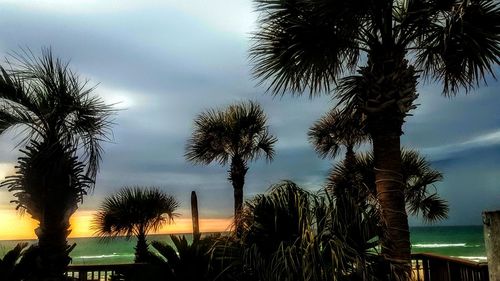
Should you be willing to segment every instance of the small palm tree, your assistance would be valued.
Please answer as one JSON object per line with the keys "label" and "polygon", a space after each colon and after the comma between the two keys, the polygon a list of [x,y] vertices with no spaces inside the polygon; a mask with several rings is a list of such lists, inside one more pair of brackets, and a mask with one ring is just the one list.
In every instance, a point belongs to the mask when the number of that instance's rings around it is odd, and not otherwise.
{"label": "small palm tree", "polygon": [[148,244],[146,238],[147,234],[151,231],[157,231],[166,224],[172,223],[175,217],[179,215],[174,212],[180,206],[174,197],[163,192],[156,188],[126,187],[120,190],[115,194],[105,199],[98,210],[94,217],[92,227],[96,232],[97,235],[103,238],[114,238],[118,236],[125,236],[129,238],[136,235],[137,241],[135,249],[135,262],[144,262],[148,260]]}
{"label": "small palm tree", "polygon": [[[401,157],[402,161],[402,177],[404,184],[404,192],[407,212],[412,215],[419,216],[426,222],[435,222],[441,220],[446,219],[449,210],[447,202],[438,196],[435,184],[443,179],[443,174],[432,168],[429,162],[417,152],[413,150],[403,149]],[[355,164],[352,168],[360,180],[372,196],[376,198],[376,191],[373,153],[364,153],[356,156],[356,160]],[[331,190],[341,186],[347,186],[348,178],[346,178],[347,173],[345,164],[339,163],[332,171],[328,179],[328,188]]]}
{"label": "small palm tree", "polygon": [[87,193],[93,189],[102,151],[101,144],[110,134],[110,120],[113,110],[98,97],[91,95],[93,88],[87,88],[85,82],[81,82],[76,74],[70,70],[67,64],[54,57],[50,49],[43,49],[41,57],[36,57],[30,52],[13,57],[14,63],[0,68],[0,135],[14,128],[20,128],[19,132],[25,147],[19,151],[24,155],[18,159],[16,175],[8,177],[1,185],[14,194],[17,209],[28,214],[40,223],[35,232],[38,238],[39,258],[39,278],[58,279],[63,277],[70,259],[68,254],[72,247],[68,246],[66,238],[70,232],[70,218]]}
{"label": "small palm tree", "polygon": [[187,160],[196,164],[208,164],[212,162],[217,162],[222,165],[226,165],[230,161],[229,180],[233,184],[234,193],[234,214],[236,219],[240,215],[243,202],[243,189],[245,180],[245,176],[248,170],[248,162],[255,160],[264,155],[268,161],[272,161],[274,154],[274,145],[277,139],[269,133],[266,116],[259,104],[250,101],[231,105],[223,110],[216,110],[212,109],[205,112],[196,117],[194,131],[186,146],[186,155]]}
{"label": "small palm tree", "polygon": [[[343,163],[337,164],[332,171],[328,179],[330,190],[337,193],[346,192],[357,193],[361,196],[366,197],[368,191],[375,198],[376,192],[373,153],[355,155],[354,146],[370,140],[369,136],[362,127],[362,122],[354,116],[343,116],[344,112],[334,109],[317,121],[309,130],[309,138],[317,153],[323,158],[336,156],[343,145],[346,149],[346,155]],[[442,180],[443,174],[431,168],[430,163],[416,151],[403,149],[401,153],[403,178],[406,204],[408,213],[415,215],[421,214],[425,222],[433,222],[447,218],[448,206],[445,200],[441,199],[433,188],[435,183]],[[361,190],[352,190],[356,188]]]}
{"label": "small palm tree", "polygon": [[323,158],[329,157],[333,158],[338,155],[343,145],[346,150],[345,161],[353,161],[355,156],[354,150],[355,146],[363,143],[369,141],[369,136],[362,126],[362,121],[354,115],[344,117],[342,112],[336,109],[333,109],[323,116],[311,126],[308,133],[309,139],[319,156]]}

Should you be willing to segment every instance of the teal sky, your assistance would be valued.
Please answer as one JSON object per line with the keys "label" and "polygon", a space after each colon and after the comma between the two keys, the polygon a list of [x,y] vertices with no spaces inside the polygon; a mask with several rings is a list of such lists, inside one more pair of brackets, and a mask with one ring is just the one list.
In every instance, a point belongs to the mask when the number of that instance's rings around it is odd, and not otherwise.
{"label": "teal sky", "polygon": [[[255,28],[256,14],[250,1],[229,0],[151,1],[118,1],[0,0],[0,56],[7,56],[23,47],[38,52],[42,46],[51,46],[55,54],[71,62],[72,68],[98,86],[95,92],[121,109],[115,120],[113,143],[106,144],[102,167],[94,193],[87,197],[81,209],[94,209],[103,197],[124,185],[158,185],[182,200],[182,211],[187,213],[190,190],[197,190],[200,203],[200,211],[204,217],[230,217],[232,213],[232,188],[227,181],[226,166],[191,166],[183,157],[185,143],[192,129],[192,121],[196,114],[210,107],[220,107],[236,101],[252,99],[261,103],[269,117],[270,129],[278,138],[275,161],[270,165],[262,161],[252,162],[247,178],[246,197],[265,191],[271,184],[283,179],[291,179],[312,190],[320,189],[333,161],[319,159],[307,141],[306,131],[311,124],[335,104],[329,96],[312,99],[305,97],[273,98],[252,79],[248,57],[251,33]],[[488,84],[466,95],[449,98],[442,97],[440,85],[421,82],[419,106],[408,119],[402,139],[405,146],[420,150],[446,177],[436,188],[450,204],[450,218],[442,224],[481,224],[481,211],[500,208],[500,84],[488,76]],[[8,174],[18,156],[15,139],[9,134],[0,137],[0,173]],[[12,208],[10,194],[0,190],[0,208]],[[412,225],[420,224],[417,219],[411,218]]]}

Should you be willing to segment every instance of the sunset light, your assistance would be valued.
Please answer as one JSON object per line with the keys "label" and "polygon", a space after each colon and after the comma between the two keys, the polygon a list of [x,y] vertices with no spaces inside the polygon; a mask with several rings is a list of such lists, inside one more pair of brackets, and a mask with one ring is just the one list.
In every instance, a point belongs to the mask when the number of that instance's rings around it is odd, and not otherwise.
{"label": "sunset light", "polygon": [[[34,231],[38,224],[35,220],[31,219],[28,214],[21,216],[18,212],[10,210],[0,210],[0,240],[11,240],[36,239]],[[71,229],[70,238],[83,237],[89,237],[93,236],[94,232],[91,228],[91,222],[94,211],[78,211],[71,217]],[[200,232],[219,232],[228,230],[232,222],[231,218],[209,218],[205,219],[200,219]],[[150,234],[171,234],[188,233],[192,232],[192,222],[190,217],[178,217],[173,224],[165,226],[160,231]]]}

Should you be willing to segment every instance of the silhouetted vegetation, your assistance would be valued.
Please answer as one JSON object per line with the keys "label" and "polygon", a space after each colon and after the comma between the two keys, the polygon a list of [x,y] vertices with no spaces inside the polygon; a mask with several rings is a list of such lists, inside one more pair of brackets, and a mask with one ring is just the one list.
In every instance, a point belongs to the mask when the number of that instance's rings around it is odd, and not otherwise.
{"label": "silhouetted vegetation", "polygon": [[212,109],[202,113],[196,117],[194,131],[186,146],[186,157],[188,161],[198,164],[208,164],[212,162],[217,162],[223,166],[230,162],[229,179],[233,186],[234,194],[235,219],[238,219],[243,203],[243,189],[245,181],[245,176],[248,170],[248,162],[255,160],[262,156],[266,157],[267,161],[272,161],[274,154],[274,145],[277,139],[271,135],[268,129],[266,116],[260,105],[254,102],[245,102],[231,105],[224,109],[218,110]]}
{"label": "silhouetted vegetation", "polygon": [[66,240],[69,233],[70,218],[89,191],[93,189],[102,151],[101,144],[110,134],[110,116],[114,111],[98,97],[91,95],[93,88],[86,86],[86,82],[81,82],[76,74],[70,70],[67,64],[54,57],[49,49],[43,49],[41,57],[36,57],[29,50],[11,58],[13,63],[0,67],[0,135],[14,128],[22,128],[20,135],[24,148],[20,150],[23,155],[17,160],[16,175],[8,177],[1,185],[13,193],[17,210],[27,212],[31,217],[39,222],[39,227],[34,231],[38,238],[38,252],[40,261],[34,264],[37,278],[55,280],[62,279],[70,259],[68,254],[74,246],[69,246]]}
{"label": "silhouetted vegetation", "polygon": [[118,236],[123,235],[129,238],[134,235],[137,239],[137,244],[135,248],[135,262],[147,262],[149,259],[148,245],[146,237],[150,231],[157,231],[163,226],[172,222],[177,215],[175,212],[179,205],[177,201],[174,197],[163,192],[156,188],[126,187],[120,190],[115,194],[105,198],[94,218],[92,227],[96,230],[96,234],[104,239],[110,239]]}
{"label": "silhouetted vegetation", "polygon": [[[377,222],[372,219],[371,209],[362,209],[356,204],[339,206],[328,193],[313,194],[287,180],[271,187],[268,193],[257,196],[246,204],[242,220],[243,234],[240,239],[233,237],[219,242],[214,249],[215,262],[225,263],[228,267],[223,280],[361,280],[359,276],[364,276],[366,280],[374,280],[377,261],[376,248]],[[348,223],[342,214],[352,214]],[[359,239],[353,239],[354,232]]]}
{"label": "silhouetted vegetation", "polygon": [[210,251],[216,238],[208,236],[202,238],[200,234],[193,234],[193,239],[191,243],[189,243],[185,236],[179,236],[171,235],[170,237],[173,243],[173,246],[163,242],[157,241],[153,241],[152,244],[153,248],[159,253],[155,264],[160,264],[165,271],[165,279],[175,281],[186,281],[209,280],[214,278],[208,274],[214,273],[210,271]]}
{"label": "silhouetted vegetation", "polygon": [[23,253],[28,245],[28,243],[20,243],[15,246],[15,248],[7,252],[1,260],[0,258],[0,276],[2,276],[3,280],[15,281],[20,280],[23,276],[23,269],[21,268],[20,261],[22,257]]}

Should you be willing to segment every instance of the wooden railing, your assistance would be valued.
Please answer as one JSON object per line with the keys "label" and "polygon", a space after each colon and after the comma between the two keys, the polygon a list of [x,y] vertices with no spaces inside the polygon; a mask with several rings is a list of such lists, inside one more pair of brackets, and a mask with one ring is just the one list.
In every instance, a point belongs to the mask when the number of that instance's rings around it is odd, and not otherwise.
{"label": "wooden railing", "polygon": [[[412,280],[417,281],[488,281],[488,268],[486,263],[481,263],[429,253],[420,253],[412,255],[413,273]],[[79,281],[107,281],[111,279],[111,276],[118,274],[136,273],[144,270],[148,270],[148,264],[104,264],[102,265],[70,265],[68,268],[67,276]]]}
{"label": "wooden railing", "polygon": [[489,281],[488,272],[488,267],[487,263],[480,263],[472,261],[429,253],[419,253],[417,254],[412,254],[413,272],[412,280],[417,281]]}
{"label": "wooden railing", "polygon": [[121,274],[125,274],[139,271],[144,269],[149,265],[145,264],[136,263],[134,264],[111,264],[89,265],[71,265],[68,267],[67,276],[79,281],[106,281],[110,280],[113,275]]}

